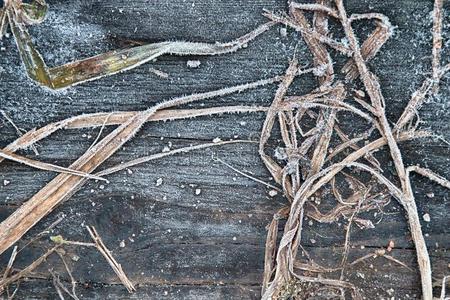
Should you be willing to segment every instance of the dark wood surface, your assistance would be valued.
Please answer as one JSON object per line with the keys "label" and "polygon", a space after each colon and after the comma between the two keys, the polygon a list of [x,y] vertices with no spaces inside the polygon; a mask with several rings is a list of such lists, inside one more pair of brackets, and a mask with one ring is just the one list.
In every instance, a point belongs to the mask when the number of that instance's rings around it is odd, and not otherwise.
{"label": "dark wood surface", "polygon": [[[253,299],[260,297],[266,229],[274,213],[286,203],[281,196],[270,198],[265,187],[239,175],[212,159],[213,155],[266,181],[269,176],[257,154],[257,145],[239,144],[198,151],[142,165],[109,177],[110,184],[90,182],[69,200],[61,205],[26,235],[21,245],[51,224],[63,213],[66,218],[51,232],[73,240],[90,240],[83,225],[94,225],[133,282],[137,284],[137,292],[130,296],[98,252],[91,249],[67,248],[68,257],[76,255],[81,259],[69,262],[79,283],[78,294],[83,299]],[[311,58],[303,42],[299,43],[299,35],[290,29],[286,37],[281,35],[277,26],[236,54],[217,57],[164,57],[128,72],[81,85],[64,91],[54,92],[40,88],[27,78],[12,37],[0,42],[0,107],[22,128],[27,130],[72,116],[90,112],[142,110],[171,97],[215,89],[282,74],[295,51],[301,63],[306,65]],[[29,29],[38,47],[50,66],[125,46],[127,40],[154,42],[166,40],[227,41],[246,33],[265,21],[261,10],[286,10],[285,1],[267,0],[172,0],[100,1],[86,0],[62,1],[52,0],[46,23]],[[431,20],[432,0],[370,1],[351,0],[345,2],[349,12],[377,11],[386,14],[397,28],[393,37],[370,64],[380,78],[391,122],[395,122],[412,93],[431,70]],[[365,262],[352,268],[347,277],[360,288],[367,299],[385,299],[392,295],[397,299],[420,299],[420,285],[414,251],[402,211],[393,201],[375,230],[353,230],[350,257],[354,259],[386,245],[393,239],[397,248],[391,253],[416,271],[411,271],[382,258]],[[257,139],[264,119],[263,113],[211,116],[172,122],[147,124],[132,141],[105,163],[104,167],[161,150],[171,142],[173,148],[207,142],[219,137],[224,140],[234,138]],[[422,223],[432,261],[437,293],[443,275],[450,274],[450,201],[448,191],[418,176],[412,176],[420,214],[429,213],[432,221]],[[4,161],[0,166],[0,220],[4,219],[56,175]],[[67,166],[87,149],[98,133],[98,129],[62,131],[39,143],[40,160]],[[327,226],[314,223],[305,227],[303,244],[320,263],[329,264],[340,259],[345,226]],[[420,164],[450,178],[450,147],[442,141],[431,139],[402,144],[402,150],[407,164]],[[449,81],[444,77],[439,96],[430,100],[421,111],[423,125],[450,141]],[[40,270],[37,277],[21,284],[17,299],[53,299],[57,297],[47,270],[51,267],[67,279],[63,265],[53,256]],[[245,104],[269,105],[276,87],[270,86],[253,91],[206,101],[196,105],[211,106]],[[45,239],[20,253],[15,266],[23,268],[52,244]],[[17,138],[14,129],[2,119],[0,123],[0,143],[2,147]],[[290,94],[306,92],[315,86],[313,79],[306,77],[296,81]],[[168,80],[155,76],[150,68],[156,68],[169,74]],[[190,69],[186,63],[188,59],[200,59],[200,68]],[[444,42],[449,40],[449,23],[445,18]],[[6,265],[10,250],[0,258],[1,270]],[[447,60],[449,50],[443,50],[443,61]],[[156,186],[157,178],[163,178],[163,185]],[[28,157],[35,157],[32,151],[23,151]],[[336,70],[346,61],[337,60]],[[363,34],[371,27],[359,28]],[[125,247],[118,246],[123,239]],[[4,187],[3,180],[11,183]],[[427,197],[433,191],[434,198]]]}

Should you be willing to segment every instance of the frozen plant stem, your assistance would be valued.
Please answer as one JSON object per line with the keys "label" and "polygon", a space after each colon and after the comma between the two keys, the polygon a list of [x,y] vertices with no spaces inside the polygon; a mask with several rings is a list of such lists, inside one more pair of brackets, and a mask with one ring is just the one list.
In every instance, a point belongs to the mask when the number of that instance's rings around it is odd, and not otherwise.
{"label": "frozen plant stem", "polygon": [[[209,43],[176,41],[147,44],[130,48],[117,50],[109,52],[85,59],[76,61],[63,65],[51,68],[47,66],[42,56],[36,48],[25,25],[41,23],[45,18],[47,7],[44,0],[36,1],[41,3],[28,4],[35,9],[46,7],[42,11],[43,16],[37,20],[26,22],[22,19],[25,13],[21,1],[14,0],[11,5],[7,5],[1,10],[0,20],[8,23],[14,36],[20,55],[29,77],[41,85],[54,90],[65,88],[96,79],[132,69],[163,55],[178,55],[182,56],[199,55],[220,55],[235,52],[244,47],[250,42],[270,28],[275,22],[268,22],[259,26],[254,30],[230,42],[224,43]],[[7,28],[5,23],[0,28]]]}
{"label": "frozen plant stem", "polygon": [[86,226],[88,231],[95,243],[97,250],[102,254],[123,284],[127,289],[129,293],[136,291],[136,289],[133,284],[128,278],[122,268],[122,267],[115,259],[112,255],[110,250],[106,246],[94,227],[92,226]]}
{"label": "frozen plant stem", "polygon": [[439,88],[440,74],[439,76],[440,68],[441,53],[442,43],[442,28],[443,8],[443,4],[444,0],[434,0],[433,21],[433,37],[432,60],[432,73],[433,85],[432,92],[434,95],[438,93]]}
{"label": "frozen plant stem", "polygon": [[346,35],[353,53],[353,58],[357,66],[361,79],[370,98],[377,117],[381,133],[387,141],[388,146],[401,184],[402,195],[398,200],[406,211],[411,234],[415,245],[421,278],[423,299],[428,300],[432,300],[432,288],[431,265],[425,241],[422,232],[416,205],[410,182],[407,176],[406,171],[399,148],[393,134],[385,114],[384,99],[382,95],[378,80],[368,69],[361,54],[358,43],[352,28],[343,4],[343,0],[335,0]]}
{"label": "frozen plant stem", "polygon": [[[34,129],[27,132],[22,136],[4,148],[3,151],[11,153],[31,146],[61,129],[74,129],[91,128],[101,126],[105,123],[107,117],[107,122],[104,126],[119,125],[125,122],[130,118],[140,112],[136,111],[128,111],[126,112],[96,113],[81,115],[62,120],[57,122],[48,124],[38,129]],[[158,111],[147,120],[147,122],[164,121],[169,121],[221,114],[228,113],[241,113],[262,112],[267,111],[267,107],[257,106],[223,106],[197,109],[166,109]],[[0,163],[4,160],[0,157]],[[277,78],[273,78],[275,83]]]}
{"label": "frozen plant stem", "polygon": [[[69,168],[86,173],[91,173],[101,164],[118,150],[139,131],[143,124],[158,111],[180,105],[191,103],[197,101],[244,91],[245,90],[262,86],[278,81],[278,78],[272,78],[213,91],[176,98],[160,103],[146,110],[134,114],[113,131],[87,151],[70,166]],[[54,209],[61,202],[68,199],[80,188],[84,185],[87,179],[68,174],[60,174],[51,181],[0,224],[0,254],[10,247],[38,222]]]}

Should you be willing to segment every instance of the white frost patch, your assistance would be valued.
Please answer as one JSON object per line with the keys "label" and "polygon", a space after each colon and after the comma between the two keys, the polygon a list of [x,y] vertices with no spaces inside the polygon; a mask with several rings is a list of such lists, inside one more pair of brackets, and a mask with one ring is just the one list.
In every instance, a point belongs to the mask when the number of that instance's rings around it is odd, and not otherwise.
{"label": "white frost patch", "polygon": [[201,64],[202,63],[198,60],[188,60],[187,62],[187,66],[190,68],[198,68]]}
{"label": "white frost patch", "polygon": [[274,197],[279,193],[275,190],[271,190],[270,189],[269,194],[270,197]]}
{"label": "white frost patch", "polygon": [[[68,4],[64,3],[65,8],[53,9],[49,10],[45,21],[40,26],[49,28],[54,36],[54,38],[58,40],[58,46],[52,47],[50,51],[45,51],[46,47],[40,47],[39,50],[43,55],[49,66],[59,65],[73,61],[75,59],[81,59],[75,47],[83,44],[92,45],[96,45],[100,42],[105,39],[105,30],[100,26],[96,24],[86,23],[80,22],[79,16],[83,8],[82,9],[81,3],[73,2]],[[40,40],[41,39],[37,31],[33,39]]]}

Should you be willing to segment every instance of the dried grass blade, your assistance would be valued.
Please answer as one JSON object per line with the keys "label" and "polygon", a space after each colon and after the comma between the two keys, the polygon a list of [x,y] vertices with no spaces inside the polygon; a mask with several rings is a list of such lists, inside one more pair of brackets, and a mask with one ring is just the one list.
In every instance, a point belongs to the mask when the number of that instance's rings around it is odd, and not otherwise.
{"label": "dried grass blade", "polygon": [[[14,247],[7,265],[3,274],[3,276],[2,280],[5,280],[9,275],[15,260],[18,252],[17,249],[19,248],[16,246]],[[1,291],[0,293],[1,295]]]}
{"label": "dried grass blade", "polygon": [[7,27],[7,15],[4,8],[0,8],[0,40],[2,40],[4,35],[5,35]]}
{"label": "dried grass blade", "polygon": [[407,174],[409,175],[410,172],[414,172],[435,182],[444,187],[448,189],[450,189],[450,181],[432,171],[432,170],[424,168],[417,166],[411,166],[407,168]]}
{"label": "dried grass blade", "polygon": [[291,27],[296,30],[312,37],[327,45],[336,50],[348,56],[352,56],[352,51],[346,46],[339,42],[321,34],[316,31],[312,30],[307,30],[300,26],[294,21],[290,18],[286,16],[280,16],[273,13],[269,11],[265,11],[264,16],[271,20],[275,22],[284,24],[287,26]]}
{"label": "dried grass blade", "polygon": [[277,183],[281,184],[281,176],[282,170],[269,156],[265,154],[265,145],[269,139],[271,134],[272,129],[274,125],[275,119],[278,113],[278,107],[286,93],[288,88],[293,81],[297,73],[298,69],[298,63],[294,58],[291,62],[286,72],[286,74],[279,86],[274,98],[273,102],[267,113],[267,115],[262,128],[259,146],[259,153],[263,161]]}
{"label": "dried grass blade", "polygon": [[49,88],[53,88],[53,86],[48,69],[41,55],[35,48],[31,38],[28,32],[23,23],[19,20],[17,15],[9,10],[7,10],[6,13],[7,14],[12,33],[13,33],[21,58],[25,66],[28,76],[35,81]]}
{"label": "dried grass blade", "polygon": [[5,288],[9,285],[27,276],[28,275],[40,265],[54,252],[58,249],[59,245],[50,249],[44,254],[24,269],[21,271],[11,276],[1,280],[0,283],[0,295],[4,292]]}
{"label": "dried grass blade", "polygon": [[93,226],[86,226],[86,227],[95,243],[98,250],[105,258],[111,267],[119,278],[123,284],[127,289],[129,293],[136,291],[136,289],[133,284],[128,278],[123,270],[121,266],[115,259],[100,237],[96,230]]}
{"label": "dried grass blade", "polygon": [[274,261],[276,254],[277,234],[278,230],[279,218],[279,212],[274,215],[274,216],[268,228],[268,231],[266,239],[265,248],[264,271],[263,276],[262,291],[263,295],[268,286],[274,271]]}
{"label": "dried grass blade", "polygon": [[290,6],[296,9],[318,12],[320,12],[325,13],[339,20],[339,16],[336,10],[333,9],[328,6],[320,4],[302,4],[294,2],[292,2]]}
{"label": "dried grass blade", "polygon": [[[347,165],[350,163],[354,162],[363,157],[368,153],[375,151],[386,145],[387,145],[386,139],[380,138],[372,142],[357,150],[350,154],[339,163],[333,165],[320,172],[326,173],[321,177],[316,175],[318,179],[316,183],[311,187],[306,195],[309,197],[311,196],[325,184],[327,183]],[[430,133],[424,131],[422,132],[405,132],[397,136],[397,141],[400,142],[420,138],[429,137]]]}
{"label": "dried grass blade", "polygon": [[23,164],[37,169],[49,171],[53,172],[69,174],[96,180],[107,181],[106,179],[99,176],[93,175],[83,172],[69,168],[62,167],[57,165],[47,163],[31,159],[18,155],[12,153],[8,153],[0,149],[0,156],[1,158],[9,160]]}
{"label": "dried grass blade", "polygon": [[354,52],[353,58],[358,68],[361,79],[372,102],[372,105],[376,111],[378,120],[380,133],[386,138],[389,148],[391,157],[394,163],[398,178],[401,184],[401,189],[402,193],[401,197],[397,198],[406,211],[412,238],[415,244],[421,279],[423,297],[426,299],[431,299],[433,294],[432,289],[431,265],[425,241],[422,233],[416,205],[404,164],[401,153],[396,141],[389,123],[385,114],[385,105],[384,100],[379,83],[375,75],[370,72],[365,63],[358,45],[358,43],[352,28],[343,4],[343,0],[335,0],[337,8],[341,16],[341,22],[350,45]]}
{"label": "dried grass blade", "polygon": [[282,190],[277,187],[252,176],[241,171],[229,164],[225,162],[219,158],[212,158],[216,161],[220,163],[229,168],[235,172],[251,180],[266,186],[279,192],[282,192]]}
{"label": "dried grass blade", "polygon": [[439,88],[440,74],[439,74],[441,66],[440,66],[442,42],[442,31],[443,9],[443,4],[444,0],[434,0],[433,21],[433,32],[432,61],[432,77],[434,84],[432,90],[432,94],[437,94]]}
{"label": "dried grass blade", "polygon": [[[102,126],[106,117],[108,120],[104,126],[117,125],[122,124],[140,112],[123,112],[101,113],[87,114],[69,118],[61,121],[49,124],[41,128],[29,131],[3,149],[3,151],[11,153],[12,152],[29,147],[59,130],[64,129],[75,129],[88,128]],[[256,107],[246,106],[226,106],[219,107],[196,109],[166,109],[158,111],[147,120],[147,122],[154,121],[165,121],[192,118],[217,114],[236,113],[262,112],[267,111],[268,107],[254,106]],[[273,82],[278,81],[275,77]],[[272,83],[271,80],[266,83]],[[4,159],[0,158],[0,162]]]}
{"label": "dried grass blade", "polygon": [[268,22],[258,27],[251,32],[231,42],[223,43],[202,43],[177,41],[173,42],[164,42],[144,45],[131,48],[118,50],[109,52],[49,69],[46,65],[40,53],[36,50],[31,38],[23,23],[16,14],[8,10],[7,12],[13,33],[22,59],[25,65],[29,77],[42,85],[51,89],[61,89],[76,85],[87,81],[91,81],[135,68],[165,54],[176,55],[217,55],[235,52],[243,47],[270,28],[275,22]]}
{"label": "dried grass blade", "polygon": [[141,164],[151,161],[178,154],[183,153],[187,153],[192,151],[197,150],[219,146],[230,144],[241,143],[254,143],[253,141],[243,140],[233,140],[229,141],[225,141],[214,143],[210,143],[202,144],[194,146],[190,146],[159,153],[143,157],[138,158],[112,167],[104,170],[96,174],[98,176],[104,176]]}
{"label": "dried grass blade", "polygon": [[[319,83],[322,85],[329,85],[333,82],[334,76],[333,63],[331,57],[328,52],[326,47],[317,39],[310,35],[305,33],[312,30],[310,25],[308,21],[304,15],[298,8],[299,5],[296,3],[290,3],[290,12],[297,24],[299,26],[304,30],[300,31],[308,47],[313,55],[314,59],[314,67],[322,68],[323,76],[319,76]],[[327,33],[325,24],[327,23],[327,19],[319,14],[319,18],[315,18],[316,22],[320,19],[319,24],[321,25],[318,29],[315,25],[314,31],[316,31],[324,36],[326,36]]]}
{"label": "dried grass blade", "polygon": [[[389,24],[379,23],[376,29],[371,34],[363,43],[361,47],[361,53],[365,61],[369,61],[375,57],[382,47],[392,35],[392,27],[389,22]],[[346,80],[351,81],[356,79],[359,75],[358,69],[353,59],[350,59],[344,66],[342,69],[342,73],[344,73]]]}
{"label": "dried grass blade", "polygon": [[398,120],[394,128],[394,132],[398,132],[410,122],[416,114],[422,105],[426,97],[431,89],[432,89],[433,83],[432,79],[429,78],[425,79],[420,88],[413,93],[410,100],[404,110],[402,114]]}
{"label": "dried grass blade", "polygon": [[[226,88],[219,90],[186,96],[163,102],[145,111],[138,113],[109,134],[72,164],[69,168],[84,172],[90,173],[119,149],[138,132],[142,125],[158,110],[202,100],[225,95],[264,85],[273,82],[274,79],[268,79]],[[2,253],[19,239],[30,229],[57,206],[61,202],[71,197],[86,181],[86,179],[71,175],[65,174],[60,174],[0,224],[0,254]]]}

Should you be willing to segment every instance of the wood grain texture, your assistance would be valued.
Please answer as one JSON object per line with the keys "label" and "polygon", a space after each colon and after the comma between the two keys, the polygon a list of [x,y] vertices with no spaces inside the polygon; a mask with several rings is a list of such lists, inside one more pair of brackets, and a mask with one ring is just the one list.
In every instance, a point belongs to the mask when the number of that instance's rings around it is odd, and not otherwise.
{"label": "wood grain texture", "polygon": [[[52,232],[73,240],[89,240],[87,232],[81,225],[94,225],[138,289],[133,299],[258,299],[262,277],[266,226],[285,201],[280,197],[270,198],[265,187],[240,176],[212,159],[213,153],[234,166],[266,181],[269,176],[257,154],[257,145],[243,144],[198,151],[143,165],[109,176],[110,183],[90,182],[67,202],[61,205],[27,234],[22,244],[44,229],[62,214],[67,216]],[[12,38],[1,41],[0,64],[0,106],[20,127],[28,130],[78,114],[118,110],[143,110],[163,100],[184,94],[206,91],[282,74],[295,51],[301,64],[307,64],[312,59],[303,42],[297,44],[300,35],[288,29],[288,37],[281,36],[277,26],[243,50],[231,55],[216,57],[164,57],[131,71],[85,84],[60,92],[44,90],[27,79]],[[261,15],[263,9],[285,10],[285,0],[192,0],[118,1],[79,0],[69,1],[49,1],[50,11],[46,23],[29,29],[50,67],[124,46],[130,40],[155,42],[165,40],[228,41],[241,35],[266,21]],[[396,33],[369,64],[379,77],[387,103],[389,120],[394,124],[411,94],[431,71],[431,21],[432,1],[371,1],[347,0],[346,6],[350,13],[376,11],[386,14],[397,28]],[[215,138],[257,139],[265,116],[261,113],[225,115],[172,122],[146,124],[141,132],[105,163],[104,168],[129,159],[161,151],[170,142],[173,148],[208,142]],[[450,272],[450,218],[449,192],[419,176],[412,175],[420,214],[429,213],[432,222],[422,224],[432,261],[435,283]],[[367,299],[420,297],[419,275],[384,259],[379,258],[353,267],[348,276],[361,290]],[[397,248],[391,255],[417,269],[414,253],[402,210],[393,202],[375,229],[352,231],[350,261],[394,241]],[[70,261],[76,279],[80,281],[79,295],[86,299],[116,299],[129,297],[99,253],[91,249],[68,249],[68,256],[80,256],[78,262]],[[4,161],[0,166],[0,221],[56,175]],[[35,156],[31,150],[19,152],[30,157],[67,167],[88,148],[98,133],[98,129],[61,131],[38,144],[39,156]],[[345,224],[332,226],[314,223],[304,229],[304,244],[316,260],[326,264],[340,259]],[[450,147],[437,139],[401,144],[406,164],[421,164],[450,179]],[[449,79],[443,78],[439,96],[434,98],[421,109],[423,125],[450,141]],[[33,279],[21,285],[19,299],[56,298],[47,269],[51,266],[67,280],[62,264],[53,256],[39,272],[41,279]],[[269,86],[258,90],[207,101],[194,105],[209,106],[246,104],[269,105],[277,87]],[[24,267],[50,246],[50,242],[44,241],[20,253],[15,267]],[[15,130],[2,119],[0,123],[0,147],[16,139]],[[290,94],[305,92],[315,86],[311,77],[296,80]],[[362,37],[370,31],[371,26],[358,23],[357,32]],[[200,59],[200,68],[192,69],[185,65],[188,59]],[[155,76],[150,68],[156,68],[169,74],[168,80]],[[9,252],[0,258],[0,268],[5,267]],[[386,164],[386,153],[381,151],[375,155]],[[444,26],[444,44],[450,37],[450,31]],[[450,51],[444,46],[442,55],[444,64]],[[343,59],[335,61],[338,69],[345,63]],[[156,186],[157,178],[163,178],[163,185]],[[354,123],[342,124],[351,130]],[[391,296],[387,291],[390,287],[395,291]],[[450,5],[447,1],[444,8],[449,11]],[[126,247],[118,246],[123,239]]]}

